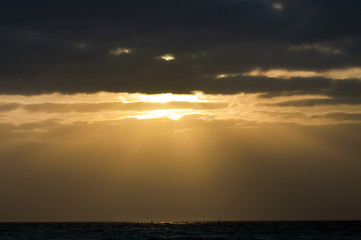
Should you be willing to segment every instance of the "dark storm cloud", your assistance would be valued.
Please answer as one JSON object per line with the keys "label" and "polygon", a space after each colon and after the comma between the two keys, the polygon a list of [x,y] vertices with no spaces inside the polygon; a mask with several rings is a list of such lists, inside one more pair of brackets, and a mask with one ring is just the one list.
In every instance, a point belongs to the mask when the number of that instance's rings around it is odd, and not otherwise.
{"label": "dark storm cloud", "polygon": [[[356,1],[325,1],[300,0],[278,1],[283,6],[281,10],[273,8],[275,1],[257,0],[219,0],[175,1],[171,0],[93,1],[67,1],[15,0],[1,3],[0,14],[1,18],[0,31],[0,92],[28,94],[51,92],[67,92],[122,91],[151,93],[168,92],[186,93],[195,90],[216,93],[252,92],[273,92],[282,81],[286,86],[286,90],[303,91],[305,85],[309,84],[308,90],[315,93],[319,88],[320,80],[309,79],[303,84],[293,81],[274,80],[276,87],[271,82],[245,77],[240,80],[226,81],[219,81],[209,76],[223,73],[247,72],[257,67],[265,69],[275,68],[321,70],[357,66],[361,59],[360,39],[361,3]],[[117,48],[127,48],[133,51],[129,54],[111,55],[110,51]],[[157,57],[168,53],[173,54],[176,59],[167,63]]]}

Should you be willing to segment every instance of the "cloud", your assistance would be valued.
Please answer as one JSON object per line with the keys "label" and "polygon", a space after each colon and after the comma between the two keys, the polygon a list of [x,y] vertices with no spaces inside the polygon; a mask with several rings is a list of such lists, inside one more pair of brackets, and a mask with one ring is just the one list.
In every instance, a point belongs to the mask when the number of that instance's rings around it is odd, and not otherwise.
{"label": "cloud", "polygon": [[125,48],[116,48],[111,50],[110,49],[110,54],[113,55],[117,56],[120,55],[125,54],[129,54],[133,51],[131,49]]}
{"label": "cloud", "polygon": [[272,6],[273,8],[279,11],[282,11],[283,9],[283,4],[279,3],[273,3]]}
{"label": "cloud", "polygon": [[174,56],[170,54],[167,54],[165,55],[157,57],[166,61],[171,61],[175,60],[175,57]]}
{"label": "cloud", "polygon": [[[265,105],[274,106],[279,106],[284,107],[291,106],[300,107],[305,106],[328,105],[336,105],[341,104],[356,105],[361,104],[361,80],[339,80],[337,81],[333,81],[328,87],[324,87],[320,92],[325,96],[329,98],[313,99],[314,98],[298,100],[281,101],[277,103],[270,103]],[[267,94],[262,97],[270,97],[281,96],[284,94],[281,92],[275,92],[272,94]],[[306,87],[305,92],[297,92],[292,94],[301,94],[307,92],[311,92]]]}
{"label": "cloud", "polygon": [[88,47],[86,43],[79,43],[78,47],[82,49],[87,48]]}
{"label": "cloud", "polygon": [[240,73],[229,73],[227,74],[220,74],[216,75],[216,78],[219,79],[233,77],[237,77],[243,75]]}
{"label": "cloud", "polygon": [[306,78],[315,77],[322,77],[322,75],[318,73],[310,71],[290,71],[283,69],[273,69],[265,71],[263,71],[260,69],[255,69],[255,70],[242,74],[245,76],[249,76],[253,77],[262,76],[270,78],[277,78],[288,79],[296,77]]}
{"label": "cloud", "polygon": [[[1,2],[0,14],[5,21],[1,22],[0,55],[0,221],[103,221],[212,219],[216,216],[248,220],[361,219],[360,109],[361,103],[361,27],[361,1],[315,0],[218,0],[172,1],[166,0],[44,1],[13,0]],[[161,96],[148,96],[152,93],[169,93]]]}
{"label": "cloud", "polygon": [[357,105],[361,104],[361,98],[359,97],[351,97],[347,98],[337,98],[317,99],[309,99],[297,100],[283,101],[276,103],[265,104],[268,106],[289,107],[310,107],[322,105],[337,105],[342,104],[353,105]]}
{"label": "cloud", "polygon": [[[6,3],[0,10],[0,14],[9,20],[4,24],[0,44],[1,57],[0,74],[0,93],[5,94],[34,94],[58,92],[66,93],[108,91],[118,92],[171,93],[188,93],[195,90],[216,93],[241,92],[249,87],[246,80],[239,82],[211,81],[208,76],[233,73],[248,73],[258,68],[266,71],[274,69],[284,69],[288,71],[307,71],[319,73],[329,72],[334,69],[348,69],[358,67],[360,62],[361,50],[359,42],[361,34],[358,24],[361,19],[358,10],[361,4],[353,2],[299,0],[289,1],[210,1],[168,2],[163,0],[149,1],[142,0],[117,2],[110,0],[106,3],[98,2],[89,3],[84,1],[40,2],[35,10],[27,11],[33,5],[23,0],[17,0]],[[169,53],[178,60],[171,64],[164,64],[156,58],[163,53]],[[124,49],[142,49],[136,54],[128,54],[126,58],[111,56],[126,53]],[[81,42],[91,47],[82,52],[73,47]],[[277,13],[272,5],[285,7]],[[265,92],[269,91],[264,85],[258,91]],[[342,54],[332,54],[338,49],[342,50]],[[204,53],[195,58],[188,57],[200,53]],[[337,10],[339,17],[333,16]]]}
{"label": "cloud", "polygon": [[182,102],[178,101],[176,102],[159,103],[145,102],[135,102],[127,103],[115,102],[93,103],[70,103],[66,104],[56,103],[23,104],[10,103],[4,104],[0,104],[0,111],[5,112],[14,110],[20,108],[33,113],[39,112],[54,113],[81,112],[91,112],[114,111],[146,111],[162,109],[193,109],[197,110],[208,109],[216,109],[223,108],[227,107],[227,103],[215,102]]}
{"label": "cloud", "polygon": [[292,46],[288,49],[291,51],[304,51],[313,50],[321,53],[332,54],[341,54],[344,52],[340,49],[334,48],[329,46],[323,45],[319,43],[315,43],[313,44],[306,44],[294,46]]}
{"label": "cloud", "polygon": [[334,79],[361,79],[361,68],[357,67],[353,67],[355,68],[341,69],[335,69],[325,72],[321,73],[324,77],[328,77]]}
{"label": "cloud", "polygon": [[323,118],[335,120],[340,121],[355,121],[360,122],[361,120],[361,113],[359,112],[354,113],[338,112],[329,112],[331,113],[319,114],[314,114],[308,117],[311,119],[316,119]]}
{"label": "cloud", "polygon": [[5,112],[15,110],[17,107],[18,109],[18,104],[14,103],[0,103],[0,112]]}
{"label": "cloud", "polygon": [[[296,77],[308,78],[315,77],[321,77],[333,79],[361,79],[361,67],[352,67],[354,68],[340,69],[333,69],[326,71],[322,72],[308,71],[301,71],[303,70],[298,71],[282,69],[272,69],[265,71],[263,71],[259,68],[243,74],[245,76],[251,76],[253,77],[258,76],[262,76],[270,78],[279,78],[288,79]],[[239,76],[242,74],[222,74],[215,77],[219,78],[234,77]]]}

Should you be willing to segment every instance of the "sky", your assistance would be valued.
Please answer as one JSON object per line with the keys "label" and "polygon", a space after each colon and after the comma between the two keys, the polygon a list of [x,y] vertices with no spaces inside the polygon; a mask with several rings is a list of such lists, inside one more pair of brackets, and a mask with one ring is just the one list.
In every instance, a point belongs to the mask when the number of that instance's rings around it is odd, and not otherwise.
{"label": "sky", "polygon": [[0,5],[0,221],[167,221],[190,220],[350,220],[361,219],[361,56],[361,2],[348,0],[130,0],[77,0],[5,0]]}

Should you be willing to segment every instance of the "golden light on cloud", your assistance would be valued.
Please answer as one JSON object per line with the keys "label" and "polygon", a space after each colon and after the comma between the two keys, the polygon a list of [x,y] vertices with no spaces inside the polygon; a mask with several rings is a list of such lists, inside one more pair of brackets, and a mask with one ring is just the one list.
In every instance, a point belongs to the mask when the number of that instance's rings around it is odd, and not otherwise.
{"label": "golden light on cloud", "polygon": [[[117,93],[103,92],[89,94],[82,93],[76,94],[51,94],[27,96],[19,95],[0,95],[0,123],[7,123],[20,124],[41,121],[49,121],[53,119],[65,124],[70,124],[76,122],[91,122],[114,121],[122,119],[137,119],[141,120],[154,119],[168,119],[181,121],[184,116],[192,115],[197,119],[232,121],[239,121],[242,126],[249,125],[276,122],[288,122],[311,125],[313,124],[332,123],[343,121],[356,121],[360,110],[358,105],[312,105],[312,101],[324,102],[333,100],[324,95],[316,95],[282,96],[270,98],[263,98],[258,94],[247,94],[243,93],[227,95],[217,94],[206,94],[202,92],[194,92],[190,94],[174,94],[170,93],[156,94],[131,93],[123,92]],[[337,119],[334,115],[329,115],[330,112],[337,112],[341,113]],[[297,103],[305,105],[300,108]],[[307,105],[311,100],[311,105]]]}
{"label": "golden light on cloud", "polygon": [[337,80],[354,79],[361,79],[361,67],[354,67],[352,68],[338,69],[334,69],[327,71],[318,72],[316,71],[298,70],[276,69],[264,70],[257,68],[251,71],[244,73],[224,73],[216,75],[215,78],[218,79],[229,78],[241,76],[260,77],[275,78],[288,79],[296,77],[306,78],[317,77],[321,77],[333,79]]}
{"label": "golden light on cloud", "polygon": [[175,60],[175,57],[174,56],[170,54],[168,54],[164,55],[159,57],[157,57],[166,61],[171,61]]}
{"label": "golden light on cloud", "polygon": [[129,100],[127,100],[122,96],[119,97],[120,100],[127,102],[151,102],[156,103],[179,102],[211,102],[208,100],[201,100],[200,98],[202,94],[201,93],[189,94],[179,94],[165,93],[163,94],[134,94],[130,96],[129,95]]}
{"label": "golden light on cloud", "polygon": [[118,56],[117,55],[125,54],[129,54],[131,53],[131,49],[125,48],[115,48],[117,49],[110,50],[110,54]]}
{"label": "golden light on cloud", "polygon": [[361,68],[359,67],[353,67],[355,68],[339,69],[331,70],[323,73],[324,75],[334,79],[339,79],[341,80],[346,79],[350,79],[354,78],[357,79],[361,79]]}
{"label": "golden light on cloud", "polygon": [[148,111],[144,113],[139,115],[133,116],[130,118],[143,119],[152,119],[167,118],[173,120],[178,120],[182,118],[183,116],[195,114],[202,114],[202,112],[198,111],[191,110],[177,109],[168,109],[164,110],[160,110]]}
{"label": "golden light on cloud", "polygon": [[219,79],[233,77],[241,76],[243,74],[239,73],[231,73],[229,74],[222,74],[216,75],[216,78]]}
{"label": "golden light on cloud", "polygon": [[[119,98],[122,102],[131,103],[143,102],[146,103],[159,103],[182,102],[187,103],[185,102],[192,103],[216,103],[221,101],[205,99],[207,98],[203,93],[199,92],[195,92],[192,94],[174,94],[170,93],[156,94],[133,94],[126,96],[119,96]],[[174,120],[178,120],[186,115],[195,114],[204,114],[204,111],[200,111],[192,109],[164,109],[160,110],[146,111],[139,115],[131,116],[132,118],[141,119],[149,119],[166,118]]]}
{"label": "golden light on cloud", "polygon": [[321,44],[322,43],[317,43],[315,44],[306,44],[291,46],[289,49],[289,51],[300,51],[313,50],[321,53],[336,54],[341,54],[344,52],[340,49],[336,48]]}
{"label": "golden light on cloud", "polygon": [[85,48],[87,48],[87,44],[83,43],[79,43],[78,47],[82,49]]}
{"label": "golden light on cloud", "polygon": [[279,3],[274,3],[272,6],[273,8],[280,11],[283,10],[283,4]]}
{"label": "golden light on cloud", "polygon": [[272,69],[267,71],[263,71],[260,69],[256,69],[254,70],[244,74],[246,76],[263,76],[271,78],[281,78],[288,79],[294,77],[305,77],[303,78],[310,77],[316,77],[320,75],[319,73],[311,71],[291,71],[283,69]]}

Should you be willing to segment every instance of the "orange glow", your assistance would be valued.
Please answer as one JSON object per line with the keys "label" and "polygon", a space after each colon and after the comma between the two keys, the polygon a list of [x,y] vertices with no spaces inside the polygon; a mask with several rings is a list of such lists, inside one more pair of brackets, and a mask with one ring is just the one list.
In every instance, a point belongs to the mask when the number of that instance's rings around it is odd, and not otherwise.
{"label": "orange glow", "polygon": [[134,116],[134,118],[139,119],[151,119],[166,118],[174,120],[178,120],[182,118],[182,117],[186,115],[197,114],[201,114],[201,112],[192,110],[172,109],[168,109],[164,110],[157,110],[145,112],[145,114],[138,115]]}
{"label": "orange glow", "polygon": [[[163,103],[175,101],[190,102],[210,102],[208,101],[199,99],[199,94],[192,95],[180,94],[165,93],[163,94],[155,94],[151,95],[145,94],[133,94],[135,95],[131,96],[137,100],[129,101],[126,102],[146,102]],[[119,98],[122,100],[125,98],[121,97]]]}

